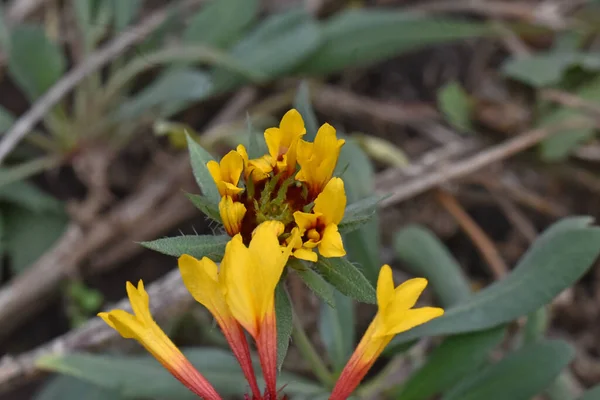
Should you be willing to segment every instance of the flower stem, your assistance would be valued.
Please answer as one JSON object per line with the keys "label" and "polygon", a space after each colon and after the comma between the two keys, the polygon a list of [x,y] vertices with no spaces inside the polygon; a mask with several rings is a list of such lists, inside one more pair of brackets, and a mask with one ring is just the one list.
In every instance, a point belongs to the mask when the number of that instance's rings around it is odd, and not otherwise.
{"label": "flower stem", "polygon": [[304,358],[310,365],[312,371],[322,384],[330,388],[333,387],[334,379],[331,372],[329,371],[324,362],[310,341],[301,323],[296,316],[293,320],[293,337],[294,343]]}

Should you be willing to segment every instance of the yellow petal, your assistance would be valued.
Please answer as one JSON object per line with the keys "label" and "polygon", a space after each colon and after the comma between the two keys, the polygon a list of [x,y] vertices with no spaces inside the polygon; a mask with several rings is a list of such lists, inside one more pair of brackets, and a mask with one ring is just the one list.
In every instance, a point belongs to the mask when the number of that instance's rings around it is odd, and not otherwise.
{"label": "yellow petal", "polygon": [[255,263],[249,250],[244,246],[241,235],[236,235],[232,239],[226,246],[225,252],[221,265],[221,275],[225,285],[225,298],[231,312],[235,319],[255,338],[258,334],[258,326],[260,319],[259,310],[263,301],[264,294],[260,289],[256,290],[256,272],[261,266]]}
{"label": "yellow petal", "polygon": [[280,149],[283,138],[284,132],[279,128],[269,128],[264,131],[264,136],[270,156],[272,157],[272,162],[276,162],[280,154]]}
{"label": "yellow petal", "polygon": [[301,248],[294,251],[293,254],[294,257],[300,259],[313,262],[317,262],[318,258],[317,254],[313,251],[305,248]]}
{"label": "yellow petal", "polygon": [[306,131],[303,119],[300,113],[295,109],[291,109],[283,116],[280,125],[280,129],[286,133],[289,140],[286,140],[285,145],[289,147],[293,141],[302,136],[306,133]]}
{"label": "yellow petal", "polygon": [[386,332],[376,334],[376,336],[383,335],[393,335],[401,333],[427,322],[444,314],[444,310],[436,307],[421,307],[423,308],[411,309],[391,320],[386,322]]}
{"label": "yellow petal", "polygon": [[393,308],[394,312],[398,313],[413,307],[429,282],[424,278],[414,278],[406,281],[397,287],[395,288],[393,300],[389,305],[390,308]]}
{"label": "yellow petal", "polygon": [[310,213],[306,213],[299,211],[297,211],[293,214],[295,222],[299,229],[301,236],[305,231],[314,227],[316,227],[318,218],[322,214]]}
{"label": "yellow petal", "polygon": [[377,302],[380,313],[384,313],[389,304],[393,301],[394,297],[394,286],[392,270],[388,264],[382,266],[380,270],[378,279],[377,284]]}
{"label": "yellow petal", "polygon": [[314,144],[314,152],[323,158],[328,155],[337,158],[342,147],[346,140],[341,139],[337,140],[336,131],[334,127],[327,123],[324,123],[319,129],[315,137]]}
{"label": "yellow petal", "polygon": [[[269,221],[259,225],[256,229],[253,237],[249,245],[249,249],[256,263],[260,266],[253,276],[258,279],[256,282],[256,290],[262,291],[267,295],[273,295],[289,256],[289,252],[286,257],[279,244],[278,236],[284,231],[284,227],[283,223],[276,221]],[[261,315],[267,312],[266,303],[261,303]]]}
{"label": "yellow petal", "polygon": [[236,151],[242,158],[244,167],[246,167],[247,164],[249,160],[248,154],[246,149],[244,145],[240,144],[236,147]]}
{"label": "yellow petal", "polygon": [[331,179],[316,199],[314,208],[314,212],[323,214],[323,220],[325,225],[332,224],[339,224],[342,220],[344,215],[346,204],[346,197],[344,187],[344,181],[340,178],[336,177]]}
{"label": "yellow petal", "polygon": [[126,289],[132,308],[137,319],[139,319],[143,324],[148,325],[152,322],[152,318],[150,314],[149,305],[149,297],[147,293],[144,288],[143,281],[139,280],[137,289],[133,284],[129,282],[126,283]]}
{"label": "yellow petal", "polygon": [[182,279],[186,287],[193,297],[197,301],[209,310],[214,317],[220,322],[224,322],[229,319],[230,313],[220,284],[218,278],[218,266],[210,259],[204,256],[200,261],[189,255],[183,255],[178,259],[178,264]]}
{"label": "yellow petal", "polygon": [[340,233],[339,234],[337,225],[333,224],[328,224],[325,229],[318,247],[321,255],[325,257],[341,257],[346,254]]}
{"label": "yellow petal", "polygon": [[150,331],[151,330],[144,325],[133,315],[123,310],[111,310],[113,311],[98,314],[109,326],[117,331],[122,337],[130,339],[135,339],[141,342],[143,341],[147,341]]}
{"label": "yellow petal", "polygon": [[241,202],[234,202],[231,196],[224,196],[219,203],[219,210],[222,221],[226,231],[231,237],[239,233],[241,229],[243,219],[246,213],[246,207]]}
{"label": "yellow petal", "polygon": [[232,150],[223,157],[220,163],[221,172],[221,176],[224,181],[233,185],[233,186],[237,186],[244,166],[243,157],[236,151]]}
{"label": "yellow petal", "polygon": [[221,169],[218,162],[212,160],[207,163],[207,168],[213,179],[215,183],[218,186],[221,181],[223,180],[221,174]]}
{"label": "yellow petal", "polygon": [[269,173],[273,171],[272,158],[268,155],[264,155],[264,156],[256,159],[250,160],[248,166],[253,182],[260,182],[268,177]]}

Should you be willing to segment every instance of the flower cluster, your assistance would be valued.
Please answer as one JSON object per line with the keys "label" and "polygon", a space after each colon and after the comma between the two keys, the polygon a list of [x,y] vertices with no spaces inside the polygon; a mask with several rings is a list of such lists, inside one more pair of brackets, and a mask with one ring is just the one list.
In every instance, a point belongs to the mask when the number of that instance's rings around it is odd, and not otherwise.
{"label": "flower cluster", "polygon": [[[179,256],[178,265],[184,284],[196,301],[209,310],[223,333],[248,382],[250,394],[245,397],[254,400],[276,400],[286,396],[280,395],[277,384],[277,331],[275,307],[275,291],[290,257],[316,261],[315,247],[323,257],[342,257],[345,253],[337,226],[343,218],[346,201],[343,182],[340,178],[332,177],[343,141],[336,138],[335,130],[326,124],[320,128],[313,144],[301,140],[305,132],[303,120],[294,109],[284,116],[279,128],[268,129],[264,134],[270,154],[250,160],[243,145],[225,156],[220,163],[210,161],[207,166],[221,195],[220,214],[227,232],[232,236],[226,246],[220,266],[208,257],[197,259],[189,255]],[[413,308],[427,284],[426,279],[416,278],[394,287],[391,268],[385,264],[380,271],[376,291],[378,312],[342,372],[330,396],[330,400],[342,400],[349,397],[394,335],[424,323],[443,314],[443,309],[433,307]],[[121,310],[99,313],[101,318],[124,337],[137,340],[176,378],[197,395],[208,400],[222,399],[214,387],[198,372],[154,321],[149,309],[149,297],[141,280],[137,287],[127,282],[127,291],[134,314]],[[257,382],[246,332],[254,340],[266,388],[261,392]]]}
{"label": "flower cluster", "polygon": [[207,165],[221,196],[219,210],[224,226],[230,237],[240,233],[247,244],[255,228],[261,223],[267,221],[278,221],[283,224],[282,243],[289,242],[289,238],[297,233],[301,238],[301,242],[294,246],[293,257],[315,262],[318,258],[315,249],[324,257],[343,257],[346,253],[337,227],[345,215],[346,199],[343,180],[333,176],[344,140],[337,138],[335,129],[327,123],[320,127],[313,143],[302,140],[306,132],[304,122],[298,111],[292,109],[283,116],[279,127],[268,128],[264,134],[269,154],[250,160],[245,146],[240,145],[222,158],[220,162],[210,161]]}

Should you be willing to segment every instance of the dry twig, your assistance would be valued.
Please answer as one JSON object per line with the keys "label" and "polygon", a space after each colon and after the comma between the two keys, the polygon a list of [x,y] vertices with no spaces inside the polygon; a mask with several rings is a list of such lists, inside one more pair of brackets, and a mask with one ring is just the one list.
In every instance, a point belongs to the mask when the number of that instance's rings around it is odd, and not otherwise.
{"label": "dry twig", "polygon": [[475,221],[467,213],[453,195],[448,192],[440,189],[436,194],[439,202],[454,218],[461,227],[470,238],[488,264],[493,275],[496,280],[500,279],[507,275],[509,270],[507,266],[493,242]]}
{"label": "dry twig", "polygon": [[382,201],[381,206],[387,206],[398,203],[454,179],[461,178],[495,162],[508,158],[533,146],[551,135],[568,130],[589,126],[589,122],[575,119],[560,125],[531,130],[488,149],[480,152],[465,160],[459,161],[406,182],[397,184],[396,189],[389,191],[390,195]]}

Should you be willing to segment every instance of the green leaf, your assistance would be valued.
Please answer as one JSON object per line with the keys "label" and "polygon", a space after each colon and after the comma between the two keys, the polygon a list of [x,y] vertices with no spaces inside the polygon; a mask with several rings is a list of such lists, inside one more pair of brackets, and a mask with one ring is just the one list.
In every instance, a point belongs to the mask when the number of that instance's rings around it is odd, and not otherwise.
{"label": "green leaf", "polygon": [[597,385],[592,388],[584,393],[578,400],[596,400],[600,398],[600,385]]}
{"label": "green leaf", "polygon": [[333,286],[342,293],[358,301],[372,304],[376,304],[376,296],[374,287],[369,282],[358,268],[344,257],[330,258],[325,258],[320,256],[318,261],[315,265],[320,274]]}
{"label": "green leaf", "polygon": [[528,400],[545,389],[561,371],[574,358],[574,349],[564,341],[548,341],[538,342],[525,346],[509,355],[499,362],[484,369],[470,379],[464,381],[444,396],[442,400],[478,400],[482,399],[491,400]]}
{"label": "green leaf", "polygon": [[8,49],[10,45],[10,33],[6,21],[4,9],[5,5],[0,3],[0,47],[4,50]]}
{"label": "green leaf", "polygon": [[334,292],[329,284],[324,280],[322,276],[317,273],[311,268],[306,266],[299,260],[291,259],[288,265],[291,266],[298,275],[312,292],[331,307],[334,307]]}
{"label": "green leaf", "polygon": [[136,118],[143,114],[148,112],[153,109],[165,106],[170,107],[175,103],[184,103],[196,101],[204,99],[211,95],[213,87],[209,74],[192,68],[181,67],[168,69],[155,80],[140,92],[129,99],[122,104],[112,118],[115,121],[122,121]]}
{"label": "green leaf", "polygon": [[214,261],[219,261],[223,256],[226,244],[230,238],[228,235],[188,235],[184,236],[163,238],[152,241],[139,243],[143,246],[152,250],[168,255],[178,257],[184,254],[187,254],[199,259],[205,256],[209,257]]}
{"label": "green leaf", "polygon": [[[63,356],[49,356],[40,358],[37,363],[38,367],[76,377],[106,389],[111,390],[126,398],[156,398],[186,400],[198,399],[195,395],[170,375],[168,371],[150,356],[117,356],[82,354],[72,354]],[[185,355],[223,397],[241,397],[248,392],[248,387],[239,365],[229,350],[206,348],[181,349]],[[309,381],[289,373],[282,373],[279,377],[279,381],[289,395],[304,395],[311,399],[310,394],[322,393],[323,389]],[[257,364],[254,369],[259,370]]]}
{"label": "green leaf", "polygon": [[142,0],[112,0],[112,4],[114,9],[113,14],[114,14],[115,22],[114,23],[116,32],[120,32],[124,31],[139,13],[143,2]]}
{"label": "green leaf", "polygon": [[535,87],[545,87],[558,84],[569,69],[575,66],[579,66],[584,69],[594,71],[600,70],[600,57],[598,54],[578,52],[549,52],[536,54],[526,57],[516,57],[509,60],[502,66],[502,70],[505,75]]}
{"label": "green leaf", "polygon": [[[254,71],[260,71],[263,75],[265,80],[270,80],[285,74],[309,57],[317,48],[320,42],[320,32],[318,24],[303,10],[293,10],[282,14],[277,14],[269,17],[254,30],[245,36],[245,38],[233,47],[231,55],[241,64]],[[247,80],[238,74],[220,69],[215,71],[213,76],[216,88],[221,91],[227,91],[245,82]]]}
{"label": "green leaf", "polygon": [[12,125],[14,123],[15,119],[14,115],[7,110],[3,107],[0,106],[0,135],[7,131]]}
{"label": "green leaf", "polygon": [[64,55],[58,46],[48,39],[42,27],[23,24],[14,27],[11,38],[11,44],[8,55],[8,67],[11,75],[30,100],[34,101],[51,87],[65,72],[66,66]]}
{"label": "green leaf", "polygon": [[213,220],[222,224],[222,222],[219,210],[218,205],[211,202],[204,196],[187,193],[185,193],[186,197],[205,215]]}
{"label": "green leaf", "polygon": [[306,131],[306,135],[302,138],[307,141],[314,141],[318,127],[318,122],[313,108],[311,102],[308,81],[302,81],[299,86],[294,101],[294,106],[302,116],[305,123]]}
{"label": "green leaf", "polygon": [[[84,354],[72,354],[63,357],[59,356],[42,358],[38,362],[39,367],[76,377],[96,385],[116,392],[120,395],[127,398],[156,398],[193,399],[198,398],[184,386],[170,375],[157,361],[148,356],[127,357]],[[205,348],[188,350],[184,352],[190,361],[218,391],[222,396],[242,395],[246,392],[247,384],[235,359],[229,351]]]}
{"label": "green leaf", "polygon": [[22,272],[47,251],[60,237],[64,231],[68,222],[68,218],[64,213],[36,212],[18,206],[8,205],[2,206],[2,212],[5,222],[5,226],[6,240],[5,244],[6,252],[10,258],[10,266],[13,273],[18,274]]}
{"label": "green leaf", "polygon": [[212,0],[202,7],[199,12],[192,17],[183,34],[183,41],[186,43],[200,43],[219,48],[226,48],[244,33],[247,27],[256,19],[259,9],[259,1],[255,0]]}
{"label": "green leaf", "polygon": [[456,383],[470,375],[484,364],[491,350],[500,344],[505,334],[505,328],[501,327],[484,331],[453,336],[448,338],[429,355],[425,364],[410,376],[393,397],[399,400],[426,400],[453,387]]}
{"label": "green leaf", "polygon": [[277,362],[278,370],[280,371],[288,351],[290,341],[293,328],[293,312],[289,296],[282,282],[280,282],[277,287],[275,293],[275,308],[276,316],[277,338]]}
{"label": "green leaf", "polygon": [[473,128],[471,120],[471,117],[473,109],[473,102],[469,96],[459,83],[454,81],[448,83],[438,90],[437,97],[438,106],[450,124],[459,131],[466,132],[470,132]]}
{"label": "green leaf", "polygon": [[[590,122],[590,127],[573,130],[574,129],[567,130],[555,134],[542,141],[539,148],[541,157],[544,161],[553,162],[565,160],[578,146],[594,137],[595,129],[592,119],[580,110],[559,107],[559,108],[542,116],[538,124],[539,127],[549,127],[559,125],[574,118],[587,118]],[[600,105],[600,78],[596,78],[590,82],[586,82],[575,94],[577,96],[587,101],[596,103]]]}
{"label": "green leaf", "polygon": [[0,202],[5,202],[13,205],[20,206],[34,212],[44,212],[63,213],[63,205],[55,198],[49,195],[27,182],[22,181],[9,184],[0,188]]}
{"label": "green leaf", "polygon": [[209,201],[214,204],[219,204],[221,197],[214,181],[207,167],[207,163],[214,159],[208,152],[188,135],[187,134],[187,139],[191,163],[194,176],[198,185],[202,191],[203,196]]}
{"label": "green leaf", "polygon": [[401,53],[440,43],[491,34],[491,30],[487,25],[455,19],[412,14],[388,10],[354,9],[341,12],[324,23],[323,34],[324,42],[313,56],[297,68],[298,73],[325,75],[340,71],[350,67],[364,66],[385,60]]}
{"label": "green leaf", "polygon": [[396,344],[424,336],[459,333],[482,330],[505,323],[532,312],[549,302],[565,289],[571,286],[587,272],[600,253],[600,228],[585,226],[591,220],[586,217],[571,217],[556,223],[543,233],[520,260],[517,266],[508,276],[473,295],[466,301],[446,310],[444,315],[422,326],[397,336],[392,343]]}
{"label": "green leaf", "polygon": [[83,399],[88,400],[121,400],[125,398],[118,395],[115,391],[107,390],[79,379],[68,376],[55,376],[34,395],[33,400],[79,400]]}
{"label": "green leaf", "polygon": [[440,303],[444,307],[450,307],[469,299],[471,291],[468,281],[459,264],[440,240],[430,231],[422,226],[410,225],[396,233],[394,240],[394,248],[400,260],[404,262],[407,270],[415,276],[424,277],[428,280]]}
{"label": "green leaf", "polygon": [[259,158],[260,157],[268,152],[266,143],[264,139],[264,135],[260,132],[256,131],[252,123],[251,118],[248,113],[246,117],[247,121],[247,134],[248,144],[247,148],[248,156],[251,159]]}
{"label": "green leaf", "polygon": [[[350,204],[372,195],[374,188],[374,169],[368,157],[359,145],[354,141],[340,134],[339,136],[346,138],[346,142],[341,151],[335,175],[343,178],[345,185],[346,196]],[[348,258],[362,266],[365,275],[370,282],[375,284],[381,265],[379,254],[380,244],[379,218],[376,214],[358,230],[343,235],[343,242],[348,254]]]}
{"label": "green leaf", "polygon": [[379,202],[388,196],[374,195],[355,202],[346,207],[343,219],[339,225],[338,228],[341,233],[347,233],[358,229],[371,220],[376,214]]}
{"label": "green leaf", "polygon": [[344,367],[350,356],[354,350],[355,342],[355,325],[354,302],[350,299],[335,290],[333,297],[335,308],[325,304],[321,305],[319,317],[319,332],[333,366],[336,372],[340,372]]}

